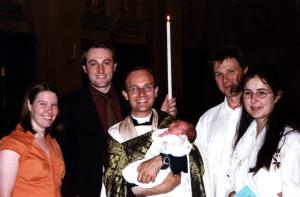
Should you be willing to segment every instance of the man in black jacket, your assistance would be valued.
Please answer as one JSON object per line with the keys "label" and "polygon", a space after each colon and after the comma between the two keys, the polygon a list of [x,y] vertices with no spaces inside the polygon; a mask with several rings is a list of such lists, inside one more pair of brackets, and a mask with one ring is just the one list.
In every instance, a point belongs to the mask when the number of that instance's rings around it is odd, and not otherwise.
{"label": "man in black jacket", "polygon": [[[89,82],[86,86],[62,99],[60,105],[60,112],[61,118],[64,124],[64,132],[57,138],[60,144],[63,152],[66,166],[66,175],[62,185],[62,196],[99,197],[101,191],[102,169],[105,156],[107,131],[109,127],[122,120],[126,114],[126,110],[118,93],[112,84],[112,80],[117,64],[114,60],[114,49],[110,43],[101,42],[92,44],[83,55],[82,65],[83,71],[87,74]],[[174,98],[170,100],[166,98],[162,105],[161,110],[167,112],[172,115],[176,115],[176,102]]]}

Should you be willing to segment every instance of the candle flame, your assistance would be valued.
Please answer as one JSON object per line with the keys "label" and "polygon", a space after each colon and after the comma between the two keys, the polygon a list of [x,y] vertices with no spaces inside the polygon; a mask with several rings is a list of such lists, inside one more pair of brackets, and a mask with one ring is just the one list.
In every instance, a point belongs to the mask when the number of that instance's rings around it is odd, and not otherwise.
{"label": "candle flame", "polygon": [[171,17],[169,16],[171,15],[167,15],[167,17],[166,17],[168,22],[170,22]]}

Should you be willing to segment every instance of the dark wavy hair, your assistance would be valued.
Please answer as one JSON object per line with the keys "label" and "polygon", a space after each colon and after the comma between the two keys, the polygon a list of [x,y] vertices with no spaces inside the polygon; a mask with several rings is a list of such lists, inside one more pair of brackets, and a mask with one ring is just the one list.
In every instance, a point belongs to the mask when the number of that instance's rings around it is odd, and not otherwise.
{"label": "dark wavy hair", "polygon": [[[277,73],[272,68],[268,67],[258,67],[248,71],[241,81],[241,89],[243,90],[247,82],[251,79],[255,77],[260,78],[263,82],[268,84],[271,88],[275,97],[280,93],[282,94],[280,99],[278,100],[268,118],[266,125],[266,133],[265,138],[261,147],[258,153],[257,158],[256,165],[248,170],[253,173],[255,174],[262,168],[269,170],[272,160],[273,155],[277,151],[280,140],[284,134],[285,127],[289,126],[293,128],[292,130],[295,130],[294,124],[287,119],[285,108],[285,95],[281,92],[283,92],[283,88],[281,82]],[[255,119],[243,108],[242,113],[235,139],[234,148],[236,147],[239,141],[242,137],[251,123]]]}
{"label": "dark wavy hair", "polygon": [[[31,105],[34,102],[37,96],[40,92],[47,91],[53,92],[58,98],[59,96],[59,95],[56,89],[52,86],[51,85],[44,82],[40,83],[35,83],[30,86],[27,90],[25,94],[24,100],[22,105],[20,117],[20,123],[23,128],[25,132],[28,131],[34,133],[36,133],[37,132],[33,130],[31,122],[31,113],[28,107],[28,101]],[[58,114],[55,120],[50,127],[46,129],[46,133],[50,133],[52,137],[53,136],[53,132],[57,130],[58,130]]]}

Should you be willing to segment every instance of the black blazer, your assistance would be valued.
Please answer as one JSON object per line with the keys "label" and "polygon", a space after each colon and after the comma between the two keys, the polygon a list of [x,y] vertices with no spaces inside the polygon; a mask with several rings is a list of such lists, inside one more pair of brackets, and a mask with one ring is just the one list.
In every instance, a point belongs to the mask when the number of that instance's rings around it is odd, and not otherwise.
{"label": "black blazer", "polygon": [[[101,190],[102,171],[106,150],[106,135],[107,131],[104,132],[91,96],[90,91],[88,86],[86,86],[81,89],[64,98],[61,99],[60,106],[60,116],[64,126],[64,130],[57,138],[61,146],[65,161],[66,167],[66,174],[62,186],[62,193],[64,197],[74,196],[78,195],[81,197],[99,197]],[[121,104],[121,109],[123,109],[123,114],[126,109],[125,105]],[[119,98],[120,102],[124,103],[124,98]]]}

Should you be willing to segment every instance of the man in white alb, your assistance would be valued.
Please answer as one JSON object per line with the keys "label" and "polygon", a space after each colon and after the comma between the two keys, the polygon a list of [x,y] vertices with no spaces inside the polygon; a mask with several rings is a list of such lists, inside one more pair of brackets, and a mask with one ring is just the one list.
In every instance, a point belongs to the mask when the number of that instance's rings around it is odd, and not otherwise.
{"label": "man in white alb", "polygon": [[206,196],[209,197],[223,197],[225,194],[225,184],[226,174],[229,167],[229,163],[232,152],[232,145],[236,130],[236,127],[240,117],[241,111],[241,105],[240,101],[241,93],[239,90],[239,84],[242,77],[247,71],[248,69],[243,52],[239,48],[231,46],[224,46],[215,51],[213,59],[211,63],[214,76],[217,85],[219,89],[225,96],[225,98],[223,102],[205,112],[200,118],[196,127],[197,133],[197,137],[194,143],[198,148],[203,158],[205,170],[203,179],[205,188]]}

